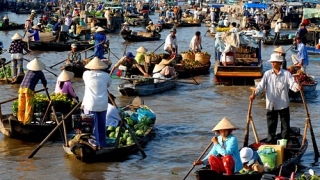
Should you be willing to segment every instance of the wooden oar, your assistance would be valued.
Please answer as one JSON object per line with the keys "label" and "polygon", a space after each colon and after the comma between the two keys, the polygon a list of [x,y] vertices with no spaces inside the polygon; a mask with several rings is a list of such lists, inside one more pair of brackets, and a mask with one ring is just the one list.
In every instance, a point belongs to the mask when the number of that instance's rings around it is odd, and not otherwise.
{"label": "wooden oar", "polygon": [[[213,143],[214,142],[210,142],[210,143],[200,156],[197,160],[198,161],[200,161],[211,146]],[[183,179],[184,180],[185,180],[193,169],[194,169],[195,165],[194,164]]]}
{"label": "wooden oar", "polygon": [[114,55],[112,56],[114,56],[119,60],[121,59],[110,50],[110,53]]}
{"label": "wooden oar", "polygon": [[200,85],[195,79],[193,75],[192,75],[190,71],[186,70],[189,74],[192,79],[193,79],[196,84],[196,85]]}
{"label": "wooden oar", "polygon": [[[250,115],[251,117],[252,102],[254,100],[250,100],[249,103],[249,105],[247,115],[247,120],[246,124],[245,135],[243,147],[247,147],[248,146],[249,132],[249,123],[251,122]],[[252,95],[254,95],[255,91],[253,89],[252,91]]]}
{"label": "wooden oar", "polygon": [[[300,89],[300,94],[303,102],[307,117],[306,118],[306,125],[305,125],[306,127],[309,126],[310,128],[310,132],[313,145],[315,158],[316,159],[320,157],[316,141],[314,134],[313,128],[312,125],[310,118],[310,116],[306,102],[305,97],[303,90]],[[303,147],[305,144],[306,137],[305,136],[306,132],[306,128],[305,129],[302,145]],[[297,81],[300,87],[302,87],[300,83],[298,82],[300,81]]]}
{"label": "wooden oar", "polygon": [[157,51],[165,42],[165,41],[153,51],[153,53]]}
{"label": "wooden oar", "polygon": [[[54,73],[53,72],[46,69],[43,69],[46,71],[52,74],[57,77],[58,75]],[[25,61],[30,62],[30,60],[23,58]]]}
{"label": "wooden oar", "polygon": [[[126,121],[122,116],[122,115],[123,114],[119,113],[120,116],[123,122],[123,123],[128,130],[135,143],[140,151],[143,157],[143,158],[147,157],[146,153],[144,151],[136,138],[135,134],[132,131],[130,127],[128,127],[128,126],[125,121]],[[113,105],[117,108],[115,109],[118,109],[118,107],[111,96],[109,92],[108,91],[108,96]]]}
{"label": "wooden oar", "polygon": [[68,117],[81,105],[82,101],[80,101],[67,115],[63,118],[61,122],[59,122],[56,126],[47,136],[37,147],[28,157],[29,158],[35,157],[34,156],[40,149],[44,144],[55,132]]}
{"label": "wooden oar", "polygon": [[49,67],[50,69],[66,61],[67,60],[63,60],[63,61],[57,63]]}
{"label": "wooden oar", "polygon": [[123,56],[127,55],[126,54],[126,50],[128,46],[128,41],[126,41],[125,48],[124,49]]}

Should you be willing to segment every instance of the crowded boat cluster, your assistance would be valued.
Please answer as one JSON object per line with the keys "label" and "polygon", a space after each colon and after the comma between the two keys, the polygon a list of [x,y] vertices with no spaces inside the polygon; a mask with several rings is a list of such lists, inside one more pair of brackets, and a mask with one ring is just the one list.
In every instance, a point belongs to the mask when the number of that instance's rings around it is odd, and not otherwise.
{"label": "crowded boat cluster", "polygon": [[[291,174],[307,149],[306,130],[310,128],[315,155],[319,157],[305,98],[308,94],[316,91],[317,82],[315,77],[307,73],[309,55],[320,55],[320,38],[317,45],[319,28],[317,17],[309,4],[286,2],[275,2],[271,4],[253,3],[242,3],[238,5],[215,4],[185,5],[178,3],[154,3],[140,2],[132,3],[100,2],[71,2],[57,3],[51,2],[36,5],[25,3],[16,5],[14,9],[6,4],[5,9],[11,9],[17,13],[25,11],[30,14],[23,25],[11,22],[6,14],[0,24],[0,30],[6,31],[20,29],[24,29],[24,34],[15,33],[9,46],[5,48],[1,41],[0,47],[1,53],[11,53],[11,60],[1,59],[0,81],[4,84],[20,84],[19,96],[0,103],[0,132],[9,137],[34,141],[43,140],[28,158],[33,157],[47,140],[60,138],[56,131],[61,128],[65,152],[84,162],[125,160],[131,154],[139,150],[145,158],[146,155],[142,147],[153,138],[156,119],[156,112],[146,105],[140,97],[168,91],[174,88],[177,83],[190,83],[179,79],[191,78],[194,84],[199,85],[194,76],[207,76],[211,67],[214,73],[214,81],[216,85],[227,85],[254,86],[249,101],[244,146],[239,149],[238,138],[231,133],[238,128],[225,116],[212,130],[216,134],[203,154],[194,162],[185,179],[196,165],[205,165],[195,172],[198,179],[260,179]],[[266,103],[267,135],[266,139],[259,139],[251,115],[252,101],[261,94],[265,95]],[[301,99],[306,109],[307,118],[303,135],[298,127],[290,127],[290,119],[289,104],[291,99]],[[49,67],[39,59],[27,60],[24,55],[33,51],[68,51],[67,58]],[[190,37],[189,49],[181,49],[177,27],[197,27],[206,25],[209,29],[203,34],[196,30]],[[122,96],[135,96],[125,107],[118,107],[108,90],[113,79],[120,79],[121,83],[116,86]],[[165,41],[153,51],[146,47],[138,45],[135,53],[125,50],[130,42],[155,41],[160,40],[163,29],[170,29],[170,33],[165,35]],[[126,42],[123,56],[119,58],[113,53],[112,47],[118,45],[109,43],[107,33],[121,36]],[[73,89],[71,80],[75,77],[82,77],[84,85],[84,96],[81,100]],[[44,70],[58,77],[53,94],[48,94],[47,81]],[[210,38],[214,44],[214,50],[207,52],[203,51],[203,38]],[[262,57],[263,44],[276,46],[269,57]],[[1,105],[13,101],[12,113],[3,115],[1,111]],[[248,144],[249,126],[251,123],[255,138],[255,143]],[[288,49],[297,53],[292,56],[292,63],[287,63],[286,56]],[[61,73],[57,75],[47,69],[61,65]],[[284,29],[297,28],[296,34],[283,34]],[[263,59],[271,63],[271,69],[264,71],[263,66]],[[281,133],[276,133],[279,115],[281,123]],[[111,54],[119,60],[113,65],[110,59]],[[44,89],[36,90],[39,80],[42,84]],[[87,57],[88,50],[95,50],[92,56]],[[157,16],[158,22],[152,21],[151,16]],[[162,54],[155,53],[160,48],[164,49]],[[286,51],[281,45],[291,45]],[[70,138],[66,138],[69,133],[74,135]],[[24,71],[24,61],[28,62]],[[43,90],[47,94],[38,94]],[[203,156],[211,146],[209,153]]]}

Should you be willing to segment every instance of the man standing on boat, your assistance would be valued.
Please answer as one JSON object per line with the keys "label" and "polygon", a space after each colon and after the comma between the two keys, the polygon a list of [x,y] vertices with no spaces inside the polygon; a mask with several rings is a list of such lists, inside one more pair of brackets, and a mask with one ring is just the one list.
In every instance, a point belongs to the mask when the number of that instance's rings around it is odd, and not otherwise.
{"label": "man standing on boat", "polygon": [[281,24],[282,20],[280,19],[278,19],[275,25],[275,31],[274,29],[275,34],[274,39],[274,43],[279,37],[280,39],[280,34]]}
{"label": "man standing on boat", "polygon": [[305,24],[303,22],[302,24],[301,22],[300,27],[297,32],[296,35],[296,37],[300,37],[303,44],[306,45],[307,41],[307,39],[306,35],[308,32],[309,31],[305,28]]}
{"label": "man standing on boat", "polygon": [[174,28],[173,27],[170,31],[170,33],[166,38],[164,46],[164,50],[169,53],[172,54],[178,53],[178,48],[176,34],[176,29]]}
{"label": "man standing on boat", "polygon": [[107,41],[107,38],[104,32],[106,30],[101,27],[98,27],[98,28],[93,36],[93,38],[95,41],[94,56],[99,58],[100,59],[104,59],[103,54],[104,56],[104,43],[108,42]]}
{"label": "man standing on boat", "polygon": [[196,53],[197,52],[201,52],[202,48],[202,40],[200,31],[198,31],[194,34],[196,35],[192,38],[189,46],[191,50],[192,51]]}
{"label": "man standing on boat", "polygon": [[282,58],[277,54],[272,54],[269,61],[271,64],[272,68],[264,73],[263,77],[258,85],[255,90],[255,93],[250,96],[249,99],[251,101],[258,95],[265,91],[266,91],[266,100],[267,118],[268,134],[267,143],[276,143],[277,138],[276,133],[278,121],[278,115],[280,116],[281,126],[281,139],[288,139],[290,135],[290,117],[289,104],[290,102],[288,93],[290,89],[295,92],[299,91],[300,87],[295,81],[291,74],[288,71],[281,69]]}
{"label": "man standing on boat", "polygon": [[294,66],[299,67],[300,67],[303,72],[306,73],[306,67],[308,64],[308,54],[307,49],[305,45],[302,41],[302,39],[301,37],[297,37],[295,38],[298,46],[298,51],[297,55],[292,54],[292,61]]}

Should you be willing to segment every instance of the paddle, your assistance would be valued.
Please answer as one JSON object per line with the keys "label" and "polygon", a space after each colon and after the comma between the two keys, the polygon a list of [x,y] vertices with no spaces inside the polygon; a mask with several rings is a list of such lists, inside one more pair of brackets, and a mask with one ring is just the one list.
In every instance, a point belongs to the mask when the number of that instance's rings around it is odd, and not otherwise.
{"label": "paddle", "polygon": [[162,44],[161,42],[161,45],[156,48],[153,52],[153,53],[157,51],[165,42],[165,40]]}
{"label": "paddle", "polygon": [[[210,143],[200,156],[197,160],[198,161],[200,161],[211,146],[213,143],[214,142],[210,142]],[[184,180],[185,180],[193,169],[194,169],[195,165],[194,164],[183,179]]]}
{"label": "paddle", "polygon": [[66,61],[67,60],[63,60],[63,61],[57,63],[49,67],[50,69]]}
{"label": "paddle", "polygon": [[82,101],[80,101],[65,117],[60,121],[62,122],[59,122],[56,126],[47,136],[37,147],[28,157],[29,158],[35,157],[34,156],[40,149],[44,144],[53,134],[60,126],[77,108],[82,104]]}
{"label": "paddle", "polygon": [[195,79],[193,75],[192,76],[191,72],[186,69],[186,70],[189,74],[192,79],[193,79],[196,84],[196,85],[200,85]]}
{"label": "paddle", "polygon": [[[43,69],[46,71],[52,74],[57,77],[58,75],[54,73],[53,72],[46,69]],[[25,61],[30,62],[32,62],[30,60],[23,58]]]}
{"label": "paddle", "polygon": [[[63,122],[63,134],[61,128],[59,128],[60,134],[62,138],[64,141],[65,145],[69,144],[67,142],[67,136],[66,132],[65,121],[61,121]],[[57,124],[59,123],[58,119],[54,106],[51,106],[51,109],[55,120]]]}
{"label": "paddle", "polygon": [[[126,120],[123,118],[121,113],[119,111],[119,114],[123,122],[122,122],[128,130],[135,143],[137,146],[143,157],[144,158],[148,156],[146,154],[140,145],[137,139],[136,138],[135,134],[133,133],[130,127],[126,124]],[[116,109],[118,109],[118,107],[111,96],[109,92],[108,91],[108,96],[110,100]]]}
{"label": "paddle", "polygon": [[[250,120],[252,105],[252,101],[254,100],[250,100],[249,103],[249,105],[247,115],[247,120],[246,124],[245,135],[243,147],[247,147],[248,146],[249,132],[249,123],[251,122]],[[252,91],[252,95],[254,95],[255,91],[253,89]]]}
{"label": "paddle", "polygon": [[114,56],[119,60],[121,59],[110,50],[110,53],[114,55],[112,56]]}
{"label": "paddle", "polygon": [[304,93],[302,89],[301,89],[302,87],[298,80],[297,81],[298,83],[301,88],[299,89],[301,97],[303,102],[307,117],[306,118],[305,131],[303,139],[302,146],[306,144],[305,143],[306,137],[305,138],[306,131],[306,127],[309,126],[310,128],[310,132],[313,145],[315,158],[316,159],[320,157],[316,141],[314,134],[313,128],[312,125],[310,118],[310,116],[306,102]]}

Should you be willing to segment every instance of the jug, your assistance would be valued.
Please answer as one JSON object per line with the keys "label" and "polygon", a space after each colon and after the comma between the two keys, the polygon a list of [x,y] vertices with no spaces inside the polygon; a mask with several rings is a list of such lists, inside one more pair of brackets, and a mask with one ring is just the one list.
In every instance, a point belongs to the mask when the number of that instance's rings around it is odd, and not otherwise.
{"label": "jug", "polygon": [[287,146],[287,139],[280,139],[282,140],[277,140],[277,145],[282,145],[285,149]]}

